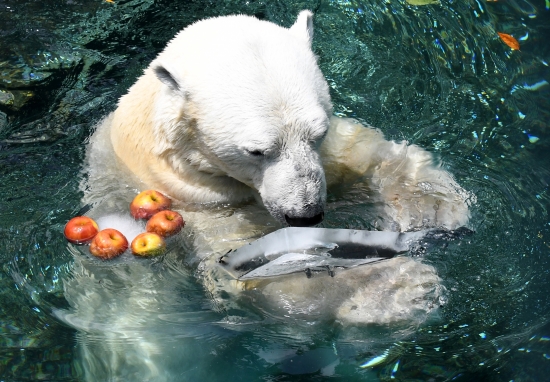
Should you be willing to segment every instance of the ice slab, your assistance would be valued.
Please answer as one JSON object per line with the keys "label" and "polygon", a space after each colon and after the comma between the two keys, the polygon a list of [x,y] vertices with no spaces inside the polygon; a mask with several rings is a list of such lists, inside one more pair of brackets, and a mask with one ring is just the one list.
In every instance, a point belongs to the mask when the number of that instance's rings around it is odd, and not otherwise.
{"label": "ice slab", "polygon": [[267,235],[236,250],[230,251],[219,259],[220,266],[237,279],[242,280],[279,276],[292,273],[304,272],[309,276],[313,272],[327,272],[332,275],[334,268],[347,268],[382,261],[409,250],[410,244],[422,238],[428,231],[406,232],[369,231],[342,229],[308,228],[288,227]]}

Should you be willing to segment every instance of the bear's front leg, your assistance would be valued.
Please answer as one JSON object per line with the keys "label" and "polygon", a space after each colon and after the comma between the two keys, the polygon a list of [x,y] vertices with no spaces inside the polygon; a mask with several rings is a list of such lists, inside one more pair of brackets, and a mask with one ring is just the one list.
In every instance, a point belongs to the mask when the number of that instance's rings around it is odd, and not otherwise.
{"label": "bear's front leg", "polygon": [[338,186],[341,190],[363,188],[369,191],[363,196],[370,199],[374,208],[381,208],[377,212],[381,217],[380,221],[374,222],[375,226],[380,229],[403,231],[425,228],[436,228],[455,229],[468,224],[469,214],[468,204],[475,198],[458,185],[451,174],[436,164],[432,154],[415,145],[409,145],[405,142],[387,141],[379,130],[364,126],[351,119],[332,117],[329,131],[321,147],[321,155],[328,187]]}

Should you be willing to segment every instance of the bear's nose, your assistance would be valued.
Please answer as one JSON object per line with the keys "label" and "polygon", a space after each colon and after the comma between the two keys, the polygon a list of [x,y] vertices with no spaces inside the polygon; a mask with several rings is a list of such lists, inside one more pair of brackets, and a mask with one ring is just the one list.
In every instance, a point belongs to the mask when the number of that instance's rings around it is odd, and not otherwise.
{"label": "bear's nose", "polygon": [[296,227],[307,227],[315,225],[323,221],[324,215],[323,211],[320,213],[312,217],[304,217],[292,218],[285,214],[285,219],[287,223],[291,226]]}

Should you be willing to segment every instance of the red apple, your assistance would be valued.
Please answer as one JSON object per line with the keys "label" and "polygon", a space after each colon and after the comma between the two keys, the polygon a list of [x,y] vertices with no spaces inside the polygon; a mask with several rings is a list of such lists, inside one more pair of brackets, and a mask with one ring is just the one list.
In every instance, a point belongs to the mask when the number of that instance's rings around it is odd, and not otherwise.
{"label": "red apple", "polygon": [[66,239],[70,242],[74,244],[87,244],[95,237],[99,230],[97,223],[92,219],[86,216],[78,216],[71,219],[66,225],[64,229],[64,235]]}
{"label": "red apple", "polygon": [[132,253],[137,256],[156,256],[162,254],[166,248],[166,244],[163,238],[159,235],[155,233],[150,232],[146,232],[140,234],[132,241],[131,246]]}
{"label": "red apple", "polygon": [[155,233],[163,237],[167,237],[175,234],[179,232],[183,227],[185,223],[181,215],[177,212],[170,210],[165,210],[155,213],[150,219],[147,223],[146,227],[146,231]]}
{"label": "red apple", "polygon": [[94,238],[90,246],[90,251],[93,255],[102,259],[111,259],[120,255],[128,249],[128,242],[126,238],[122,233],[115,229],[109,228],[100,231]]}
{"label": "red apple", "polygon": [[171,200],[166,196],[158,191],[152,190],[146,190],[137,195],[130,204],[130,211],[133,217],[137,219],[147,219],[158,212],[170,208],[171,204]]}

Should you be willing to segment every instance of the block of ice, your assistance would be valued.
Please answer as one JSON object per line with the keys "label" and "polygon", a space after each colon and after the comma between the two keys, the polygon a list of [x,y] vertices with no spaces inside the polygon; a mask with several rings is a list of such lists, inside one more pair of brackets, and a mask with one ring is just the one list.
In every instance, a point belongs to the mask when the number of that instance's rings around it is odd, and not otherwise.
{"label": "block of ice", "polygon": [[221,266],[234,277],[243,281],[248,279],[279,276],[292,273],[303,272],[309,275],[313,272],[327,272],[331,275],[334,268],[348,268],[381,261],[391,258],[400,253],[406,252],[412,242],[416,241],[426,234],[426,231],[408,232],[404,233],[380,231],[369,231],[342,229],[308,228],[289,227],[274,232],[236,250],[231,251],[220,258],[219,262]]}

